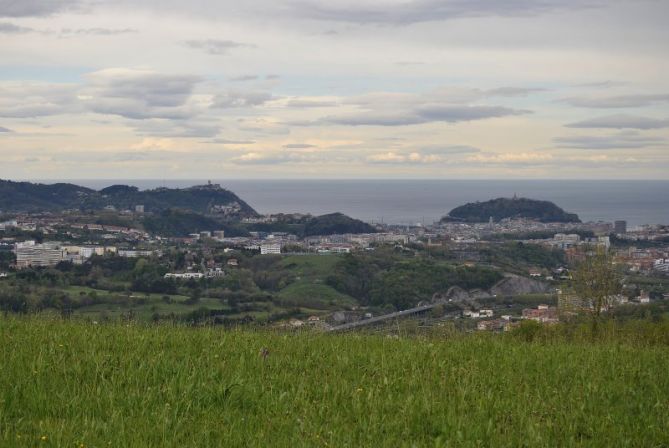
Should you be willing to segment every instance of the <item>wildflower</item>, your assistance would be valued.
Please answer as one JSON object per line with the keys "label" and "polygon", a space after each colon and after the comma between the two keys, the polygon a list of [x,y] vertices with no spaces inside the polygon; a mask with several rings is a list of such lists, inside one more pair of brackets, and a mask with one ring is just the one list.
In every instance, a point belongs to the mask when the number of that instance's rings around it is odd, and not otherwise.
{"label": "wildflower", "polygon": [[42,435],[40,438],[41,441],[47,441],[48,437],[46,435]]}

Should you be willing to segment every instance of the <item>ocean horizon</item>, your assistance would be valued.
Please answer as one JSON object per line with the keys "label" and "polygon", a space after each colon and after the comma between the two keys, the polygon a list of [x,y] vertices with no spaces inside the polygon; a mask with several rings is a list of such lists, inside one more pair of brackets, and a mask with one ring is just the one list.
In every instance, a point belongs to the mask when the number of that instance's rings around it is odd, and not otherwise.
{"label": "ocean horizon", "polygon": [[144,190],[160,187],[181,188],[211,182],[231,190],[260,213],[311,213],[317,215],[334,212],[340,212],[368,222],[382,222],[392,224],[432,224],[454,208],[467,202],[484,201],[494,198],[518,196],[551,201],[569,212],[577,213],[582,221],[605,221],[626,220],[631,227],[646,224],[669,224],[669,180],[466,180],[414,179],[408,180],[370,179],[354,180],[239,179],[80,179],[76,180],[33,180],[42,183],[68,182],[96,189],[116,184],[132,185]]}

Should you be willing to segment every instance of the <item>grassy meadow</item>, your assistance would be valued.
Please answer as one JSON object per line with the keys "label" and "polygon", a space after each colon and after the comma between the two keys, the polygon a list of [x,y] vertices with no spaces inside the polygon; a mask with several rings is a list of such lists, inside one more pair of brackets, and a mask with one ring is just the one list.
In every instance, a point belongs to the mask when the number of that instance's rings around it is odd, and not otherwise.
{"label": "grassy meadow", "polygon": [[543,446],[660,447],[669,445],[669,346],[666,342],[666,325],[658,330],[658,338],[637,342],[613,336],[597,341],[579,341],[575,338],[504,335],[463,335],[447,334],[419,337],[395,337],[347,334],[285,333],[160,325],[115,324],[93,325],[89,323],[51,319],[0,317],[0,447],[156,447],[161,446],[220,447],[340,447]]}

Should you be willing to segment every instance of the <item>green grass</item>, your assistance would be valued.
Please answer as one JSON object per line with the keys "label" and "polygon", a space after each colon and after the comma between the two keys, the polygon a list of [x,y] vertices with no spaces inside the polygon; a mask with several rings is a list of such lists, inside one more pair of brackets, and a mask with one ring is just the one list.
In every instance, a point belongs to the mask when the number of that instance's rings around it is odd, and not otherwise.
{"label": "green grass", "polygon": [[325,283],[325,279],[334,272],[335,266],[341,260],[341,256],[335,255],[303,255],[301,256],[288,256],[281,260],[282,267],[291,271],[298,279],[280,291],[279,296],[286,306],[293,306],[306,307],[324,310],[329,309],[339,309],[356,305],[357,301],[348,295],[340,293]]}
{"label": "green grass", "polygon": [[[391,338],[378,336],[295,334],[162,326],[93,325],[72,321],[0,318],[0,446],[102,447],[151,447],[174,446],[277,447],[314,446],[340,447],[465,446],[667,446],[669,442],[669,348],[665,345],[630,345],[611,342],[587,344],[557,342],[528,344],[512,337],[472,336],[445,338]],[[259,353],[264,346],[270,350],[265,360]]]}

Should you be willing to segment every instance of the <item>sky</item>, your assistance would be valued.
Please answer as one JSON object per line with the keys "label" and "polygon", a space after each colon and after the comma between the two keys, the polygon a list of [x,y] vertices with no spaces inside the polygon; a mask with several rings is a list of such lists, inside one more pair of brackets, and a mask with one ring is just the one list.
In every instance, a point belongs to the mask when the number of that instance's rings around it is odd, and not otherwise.
{"label": "sky", "polygon": [[661,0],[188,0],[0,0],[0,179],[382,178],[493,179],[543,178],[562,179],[669,179],[669,1]]}

